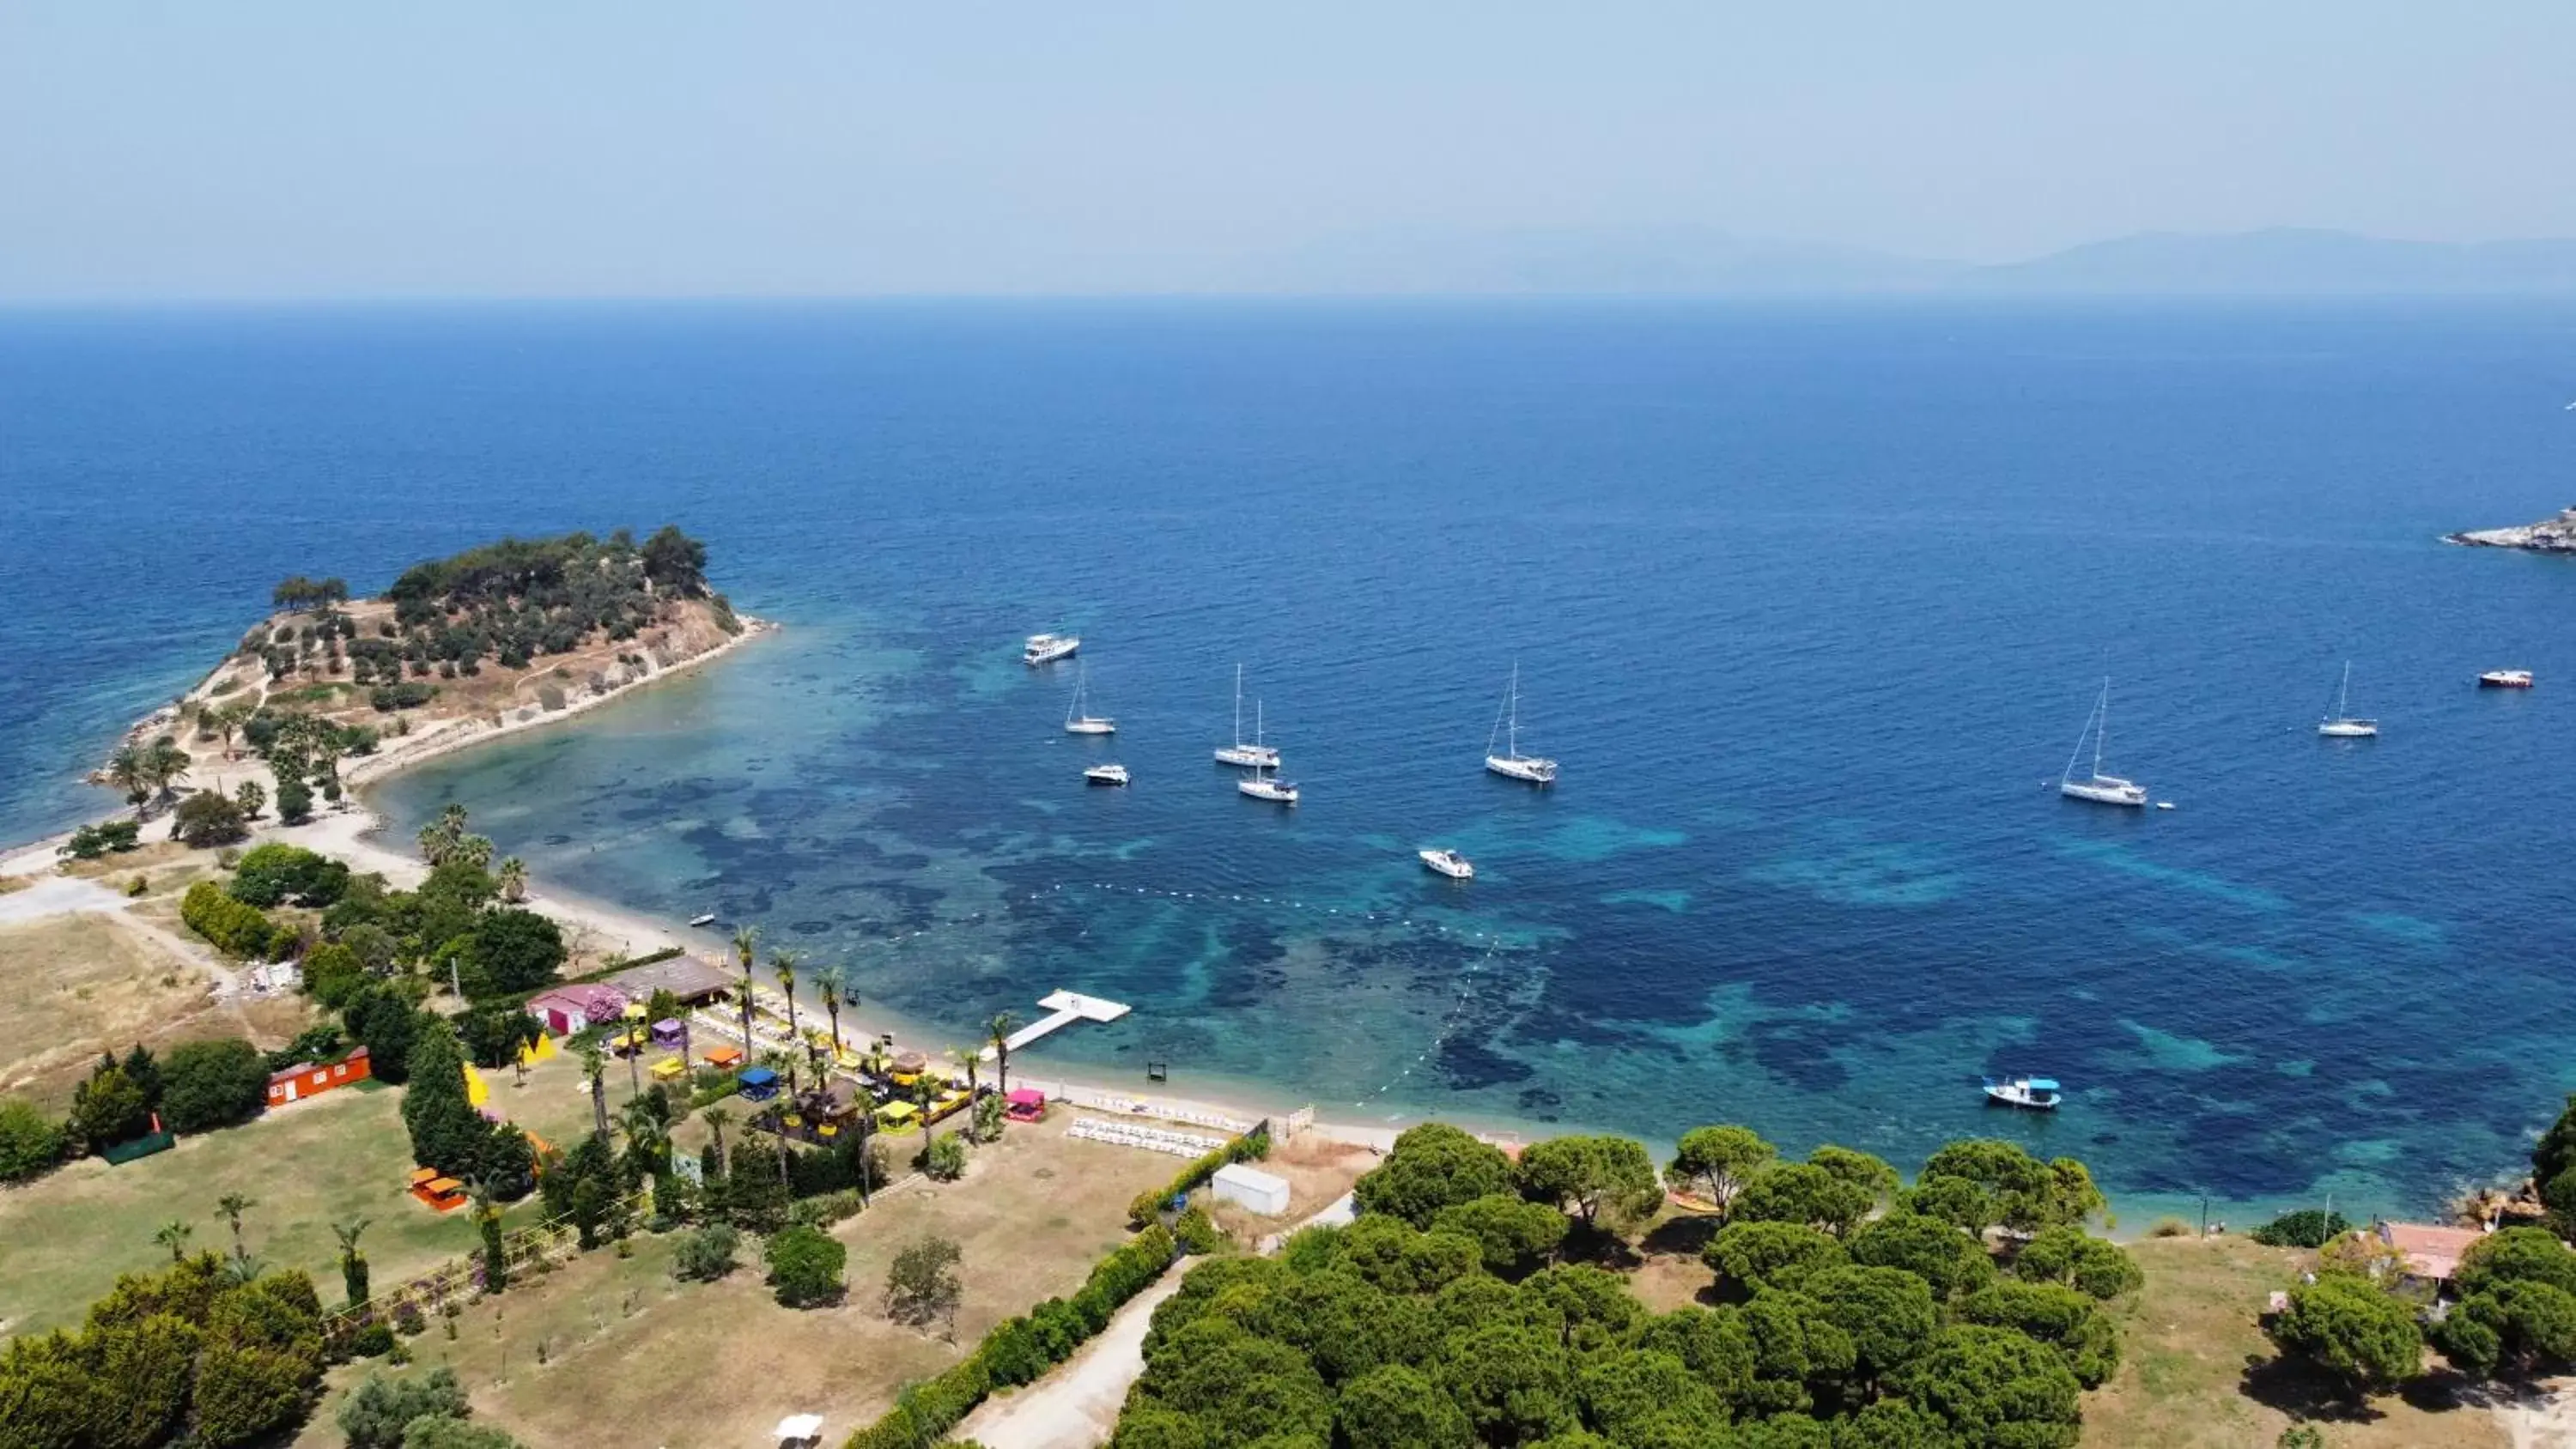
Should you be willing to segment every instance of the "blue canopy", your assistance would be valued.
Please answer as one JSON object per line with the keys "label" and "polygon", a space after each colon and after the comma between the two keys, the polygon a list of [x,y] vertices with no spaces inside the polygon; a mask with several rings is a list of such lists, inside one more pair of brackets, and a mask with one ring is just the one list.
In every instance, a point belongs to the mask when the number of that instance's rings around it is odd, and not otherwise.
{"label": "blue canopy", "polygon": [[773,1070],[765,1067],[752,1067],[741,1072],[738,1079],[740,1086],[752,1087],[774,1084],[777,1080],[777,1075]]}
{"label": "blue canopy", "polygon": [[2027,1086],[2034,1091],[2060,1091],[2060,1084],[2054,1079],[2039,1077],[2027,1078]]}

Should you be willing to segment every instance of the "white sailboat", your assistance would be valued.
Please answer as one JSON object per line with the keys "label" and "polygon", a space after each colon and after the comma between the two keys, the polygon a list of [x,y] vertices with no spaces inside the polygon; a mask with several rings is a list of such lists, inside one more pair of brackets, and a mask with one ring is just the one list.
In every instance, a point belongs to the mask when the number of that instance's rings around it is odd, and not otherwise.
{"label": "white sailboat", "polygon": [[[1295,805],[1299,799],[1299,788],[1295,783],[1276,778],[1278,755],[1275,750],[1268,750],[1268,765],[1255,767],[1253,774],[1237,782],[1238,792],[1248,797],[1280,804]],[[1261,749],[1262,723],[1261,704],[1256,700],[1256,749]]]}
{"label": "white sailboat", "polygon": [[[2060,793],[2067,798],[2125,807],[2141,807],[2148,803],[2148,792],[2144,786],[2120,777],[2105,775],[2101,769],[2107,734],[2107,705],[2110,680],[2106,677],[2095,707],[2061,778]],[[2090,774],[2082,779],[2076,776],[2075,769],[2082,756],[2087,735],[2093,742],[2093,762]]]}
{"label": "white sailboat", "polygon": [[[1517,744],[1517,662],[1515,660],[1505,703],[1489,736],[1485,766],[1488,771],[1510,778],[1541,785],[1552,784],[1557,777],[1558,765],[1556,760],[1520,754]],[[1505,737],[1505,748],[1502,754],[1494,753],[1493,747],[1496,734]]]}
{"label": "white sailboat", "polygon": [[1115,719],[1088,715],[1083,709],[1087,685],[1087,668],[1078,672],[1076,688],[1069,706],[1064,728],[1067,733],[1079,735],[1107,735],[1116,733]]}
{"label": "white sailboat", "polygon": [[2335,709],[2318,724],[2317,732],[2320,736],[2332,738],[2375,738],[2379,731],[2376,720],[2349,716],[2348,708],[2350,665],[2348,660],[2344,668]]}
{"label": "white sailboat", "polygon": [[1219,747],[1213,753],[1217,763],[1248,768],[1277,768],[1280,762],[1279,751],[1257,743],[1247,744],[1241,739],[1240,718],[1243,666],[1238,662],[1235,679],[1233,743],[1227,747]]}

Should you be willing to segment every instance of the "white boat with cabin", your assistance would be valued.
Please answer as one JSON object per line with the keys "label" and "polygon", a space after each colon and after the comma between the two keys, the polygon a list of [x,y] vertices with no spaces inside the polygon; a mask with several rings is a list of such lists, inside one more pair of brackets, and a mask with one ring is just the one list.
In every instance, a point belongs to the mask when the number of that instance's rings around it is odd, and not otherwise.
{"label": "white boat with cabin", "polygon": [[[1485,767],[1492,773],[1534,784],[1551,785],[1558,776],[1558,763],[1552,759],[1521,754],[1517,744],[1517,664],[1515,660],[1505,703],[1489,736]],[[1505,740],[1503,753],[1496,754],[1493,747],[1497,736]]]}
{"label": "white boat with cabin", "polygon": [[1078,635],[1058,635],[1050,633],[1040,633],[1028,637],[1024,649],[1024,663],[1031,666],[1042,665],[1075,654],[1082,642]]}
{"label": "white boat with cabin", "polygon": [[2501,669],[2480,673],[2477,682],[2480,688],[2528,689],[2533,687],[2534,679],[2532,672],[2526,669]]}
{"label": "white boat with cabin", "polygon": [[1064,727],[1066,733],[1078,735],[1107,735],[1116,733],[1115,719],[1090,715],[1084,711],[1087,682],[1087,671],[1078,674],[1076,687],[1069,705]]}
{"label": "white boat with cabin", "polygon": [[[2149,800],[2147,788],[2132,781],[2103,773],[2102,764],[2107,735],[2107,705],[2110,680],[2106,678],[2092,713],[2062,776],[2059,787],[2062,797],[2122,807],[2143,807]],[[2093,745],[2093,762],[2089,775],[2079,778],[2075,773],[2088,737]]]}
{"label": "white boat with cabin", "polygon": [[1419,858],[1428,869],[1454,880],[1468,880],[1474,877],[1474,867],[1466,857],[1454,850],[1442,848],[1424,848],[1417,852]]}
{"label": "white boat with cabin", "polygon": [[2320,721],[2316,732],[2324,738],[2370,738],[2379,735],[2377,720],[2350,716],[2348,710],[2350,665],[2346,662],[2334,710]]}
{"label": "white boat with cabin", "polygon": [[2062,1088],[2058,1082],[2050,1078],[2024,1075],[1999,1079],[1990,1076],[1983,1079],[1983,1092],[1989,1102],[2028,1110],[2049,1111],[2056,1109],[2063,1100]]}
{"label": "white boat with cabin", "polygon": [[1233,744],[1217,748],[1213,753],[1214,759],[1221,764],[1249,768],[1277,768],[1280,762],[1279,751],[1256,742],[1248,744],[1241,739],[1240,718],[1243,666],[1238,662],[1235,679]]}
{"label": "white boat with cabin", "polygon": [[1123,764],[1111,762],[1091,766],[1084,771],[1085,781],[1094,786],[1127,786],[1130,782],[1130,774]]}

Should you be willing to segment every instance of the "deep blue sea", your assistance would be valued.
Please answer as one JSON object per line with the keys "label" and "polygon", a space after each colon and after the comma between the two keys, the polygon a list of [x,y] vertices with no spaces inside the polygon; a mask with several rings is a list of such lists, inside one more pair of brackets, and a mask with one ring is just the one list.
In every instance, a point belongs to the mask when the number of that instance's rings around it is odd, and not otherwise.
{"label": "deep blue sea", "polygon": [[[709,541],[719,585],[787,630],[727,663],[553,731],[430,767],[381,792],[398,824],[455,800],[547,881],[680,916],[708,909],[850,967],[864,997],[972,1039],[974,1022],[1063,985],[1135,1004],[1126,1022],[1066,1031],[1027,1059],[1133,1071],[1167,1060],[1177,1089],[1259,1080],[1367,1120],[1430,1112],[1671,1136],[1693,1122],[1740,1119],[1795,1147],[1836,1139],[1911,1164],[1944,1138],[1994,1131],[2087,1159],[2134,1213],[2189,1198],[2411,1208],[2509,1169],[2576,1079],[2576,562],[2441,546],[2441,531],[2528,521],[2576,499],[2576,311],[2562,309],[952,304],[0,314],[0,838],[28,838],[108,803],[72,779],[126,720],[191,682],[297,570],[380,589],[404,563],[503,534],[677,522]],[[1292,813],[1239,798],[1207,751],[1226,739],[1237,660],[1306,798]],[[2052,792],[2105,674],[2114,679],[2109,763],[2178,808],[2118,813]],[[1551,792],[1489,778],[1478,763],[1515,659],[1526,744],[1564,762]],[[1106,743],[1062,734],[1072,667],[1023,668],[1021,635],[1077,629]],[[1983,1109],[1978,1074],[2026,1067],[2068,1083],[2067,1109],[2047,1121]],[[2345,662],[2380,740],[2328,743],[2312,733]],[[1476,858],[1472,885],[1427,875],[1412,851],[1439,842]],[[1079,770],[1100,757],[1131,766],[1131,790],[1085,789]],[[2470,687],[2499,665],[2540,673],[2528,695]]]}

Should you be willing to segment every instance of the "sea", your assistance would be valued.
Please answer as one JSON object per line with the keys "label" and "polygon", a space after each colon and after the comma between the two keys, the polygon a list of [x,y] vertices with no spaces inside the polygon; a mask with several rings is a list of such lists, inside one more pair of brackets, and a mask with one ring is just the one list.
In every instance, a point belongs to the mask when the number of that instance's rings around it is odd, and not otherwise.
{"label": "sea", "polygon": [[[1134,1006],[1022,1052],[1016,1066],[1311,1104],[1327,1119],[1400,1125],[1434,1113],[1530,1135],[1607,1129],[1665,1144],[1694,1123],[1743,1121],[1794,1151],[1833,1140],[1913,1166],[1945,1139],[1992,1134],[2086,1161],[2126,1213],[2427,1212],[2460,1187],[2509,1175],[2576,1081],[2576,561],[2442,545],[2441,532],[2541,518],[2576,496],[2576,308],[2495,305],[931,302],[140,310],[0,313],[0,839],[33,839],[114,803],[77,779],[129,720],[190,685],[298,571],[380,590],[407,563],[503,535],[682,525],[735,605],[785,627],[725,661],[582,717],[402,775],[374,796],[402,836],[450,801],[545,882],[681,920],[705,911],[846,972],[862,1003],[966,1044],[1061,987]],[[1232,739],[1235,669],[1303,797],[1292,810],[1245,799],[1209,752]],[[2142,780],[2170,810],[2087,807],[2055,793],[2107,678],[2107,770]],[[1480,768],[1516,667],[1521,747],[1563,764],[1538,790]],[[1986,1107],[1980,1076],[2028,1070],[2066,1084],[2053,1117]],[[2377,740],[2318,738],[2345,667]],[[1024,635],[1078,631],[1075,660],[1024,667]],[[1429,874],[1414,852],[1438,844],[1475,860],[1472,883]],[[1115,737],[1062,731],[1077,680]],[[2495,667],[2534,669],[2529,693],[2472,687]],[[1087,789],[1082,769],[1115,758],[1133,786]]]}

